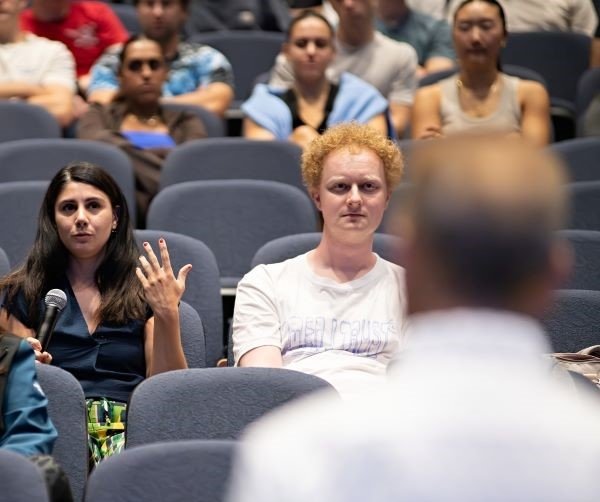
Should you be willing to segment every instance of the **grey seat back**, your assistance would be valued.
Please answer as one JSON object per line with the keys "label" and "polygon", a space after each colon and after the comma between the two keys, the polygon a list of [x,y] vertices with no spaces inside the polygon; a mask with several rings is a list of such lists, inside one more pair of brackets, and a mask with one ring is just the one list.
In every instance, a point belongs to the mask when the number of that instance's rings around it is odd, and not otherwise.
{"label": "grey seat back", "polygon": [[3,125],[0,129],[0,142],[4,142],[29,138],[60,138],[62,133],[61,128],[56,118],[45,109],[40,106],[30,104],[24,101],[14,101],[2,100],[0,103],[0,121]]}
{"label": "grey seat back", "polygon": [[211,138],[187,142],[172,150],[165,160],[160,177],[160,187],[164,188],[174,184],[189,181],[228,179],[251,179],[276,181],[292,185],[304,191],[300,168],[301,149],[296,145],[287,141],[258,141],[241,138]]}
{"label": "grey seat back", "polygon": [[[269,242],[262,246],[256,253],[252,261],[252,268],[260,264],[268,264],[281,262],[307,252],[315,248],[319,244],[322,234],[318,232],[291,235],[282,237]],[[391,235],[383,234],[374,234],[373,251],[378,254],[381,258],[394,263],[401,264],[401,239]]]}
{"label": "grey seat back", "polygon": [[600,181],[600,166],[597,161],[600,157],[600,138],[577,138],[558,142],[550,145],[550,150],[561,158],[564,162],[568,170],[569,177],[571,182],[590,181]]}
{"label": "grey seat back", "polygon": [[57,367],[44,364],[36,364],[39,382],[47,397],[49,415],[58,432],[58,437],[54,446],[53,455],[68,476],[75,502],[82,500],[88,469],[87,420],[87,414],[84,394],[79,382],[69,373]]}
{"label": "grey seat back", "polygon": [[38,215],[48,185],[47,181],[17,181],[13,182],[0,183],[0,245],[6,253],[12,267],[19,266],[25,259],[35,239],[38,223]]}
{"label": "grey seat back", "polygon": [[297,188],[273,181],[239,180],[215,180],[180,183],[170,186],[159,192],[150,205],[147,222],[148,228],[166,230],[189,235],[202,241],[211,249],[217,260],[221,276],[221,286],[227,288],[235,287],[242,276],[249,271],[252,258],[257,249],[266,242],[284,235],[313,231],[317,228],[313,205],[308,196]]}
{"label": "grey seat back", "polygon": [[86,502],[131,502],[143,500],[149,502],[179,502],[183,501],[208,502],[219,502],[224,500],[227,489],[227,484],[237,443],[233,441],[198,441],[173,441],[142,446],[124,451],[118,455],[108,458],[97,467],[90,477],[86,492]]}
{"label": "grey seat back", "polygon": [[598,181],[585,181],[572,183],[567,186],[571,197],[571,218],[567,228],[586,230],[600,230],[600,180]]}
{"label": "grey seat back", "polygon": [[237,439],[246,426],[274,408],[313,391],[331,389],[333,399],[338,397],[329,383],[316,376],[280,368],[217,368],[179,370],[159,374],[147,379],[136,388],[131,397],[128,412],[128,430],[126,442],[127,448],[155,442],[170,440],[209,439]]}
{"label": "grey seat back", "polygon": [[128,156],[117,147],[97,141],[59,138],[60,139],[29,139],[0,144],[0,182],[15,181],[44,180],[48,181],[63,167],[67,164],[74,161],[86,161],[97,165],[102,168],[112,176],[122,190],[128,205],[132,221],[135,221],[136,208],[135,199],[135,181],[133,167]]}
{"label": "grey seat back", "polygon": [[35,465],[23,456],[8,450],[0,450],[0,500],[8,502],[48,502],[48,496],[46,486],[41,473]]}

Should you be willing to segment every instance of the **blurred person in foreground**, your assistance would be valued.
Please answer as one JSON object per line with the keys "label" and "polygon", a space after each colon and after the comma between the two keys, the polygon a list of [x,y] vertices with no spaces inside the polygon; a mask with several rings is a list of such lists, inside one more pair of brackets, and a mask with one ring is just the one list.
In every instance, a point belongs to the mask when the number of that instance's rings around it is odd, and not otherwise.
{"label": "blurred person in foreground", "polygon": [[236,365],[288,368],[318,376],[332,384],[343,398],[350,399],[379,387],[384,382],[388,365],[398,350],[404,327],[404,277],[402,268],[383,259],[373,252],[374,233],[380,225],[392,192],[400,180],[404,166],[397,145],[372,127],[355,123],[334,125],[310,143],[303,156],[302,175],[310,195],[324,220],[321,240],[316,249],[283,262],[255,267],[238,283],[233,322],[233,349]]}
{"label": "blurred person in foreground", "polygon": [[550,363],[544,355],[552,350],[537,319],[551,303],[554,289],[561,285],[571,266],[570,248],[555,235],[566,219],[565,172],[553,157],[519,139],[478,138],[452,139],[427,144],[412,157],[414,192],[397,225],[405,244],[406,281],[409,321],[406,345],[383,390],[359,401],[333,403],[324,396],[317,396],[272,415],[249,429],[236,465],[229,500],[237,502],[254,500],[319,501],[501,501],[590,502],[598,500],[596,477],[600,464],[600,405],[597,395],[577,395],[571,387],[551,377]]}

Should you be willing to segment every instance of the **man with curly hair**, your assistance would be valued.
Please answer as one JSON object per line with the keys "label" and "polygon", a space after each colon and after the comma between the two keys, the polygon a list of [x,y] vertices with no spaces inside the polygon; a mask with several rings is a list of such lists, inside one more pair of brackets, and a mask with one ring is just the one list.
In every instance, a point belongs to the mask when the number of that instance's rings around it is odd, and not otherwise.
{"label": "man with curly hair", "polygon": [[310,196],[323,217],[323,231],[321,240],[316,249],[281,263],[258,266],[246,275],[238,285],[233,324],[234,355],[237,366],[285,367],[319,376],[330,382],[344,398],[353,398],[378,386],[385,376],[388,364],[398,349],[404,322],[404,277],[402,268],[383,259],[373,252],[374,233],[380,224],[392,191],[400,180],[403,167],[401,155],[396,145],[368,126],[351,123],[332,127],[310,144],[303,155],[302,174]]}

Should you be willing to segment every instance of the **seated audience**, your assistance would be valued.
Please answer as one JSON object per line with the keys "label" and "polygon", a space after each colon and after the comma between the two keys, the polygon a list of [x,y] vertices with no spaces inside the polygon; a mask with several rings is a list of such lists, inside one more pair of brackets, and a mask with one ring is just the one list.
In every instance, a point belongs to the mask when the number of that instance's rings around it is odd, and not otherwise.
{"label": "seated audience", "polygon": [[[189,0],[135,0],[134,3],[143,35],[159,43],[168,63],[168,75],[163,88],[162,99],[163,103],[169,102],[201,106],[221,116],[228,108],[233,98],[233,76],[230,63],[221,53],[212,48],[202,44],[182,41],[180,34],[187,19]],[[119,55],[122,47],[118,46],[107,50],[91,69],[91,79],[88,89],[88,101],[105,104],[111,102],[118,90]]]}
{"label": "seated audience", "polygon": [[[344,72],[352,73],[376,88],[389,102],[391,118],[397,135],[402,136],[409,123],[416,83],[417,57],[415,50],[408,44],[395,41],[376,31],[374,27],[375,17],[375,2],[371,0],[354,0],[350,2],[342,0],[330,0],[331,5],[339,16],[339,23],[336,33],[336,55],[330,66],[328,74],[332,78],[337,78]],[[293,71],[289,62],[284,55],[280,54],[271,73],[269,84],[276,86],[291,86],[294,82]]]}
{"label": "seated audience", "polygon": [[[114,180],[103,170],[93,165],[79,162],[66,165],[52,179],[42,203],[35,242],[24,264],[0,280],[0,289],[5,296],[0,313],[0,328],[26,338],[34,348],[39,361],[54,364],[72,373],[80,381],[87,399],[89,442],[93,459],[97,461],[123,448],[126,404],[133,389],[146,377],[186,366],[180,338],[178,306],[191,265],[183,266],[176,278],[171,268],[166,242],[159,239],[160,261],[149,243],[144,243],[145,255],[141,256],[136,246],[125,198]],[[34,337],[44,313],[43,294],[54,288],[63,289],[68,301],[59,318],[46,352]]]}
{"label": "seated audience", "polygon": [[316,375],[329,381],[344,398],[351,398],[371,390],[384,380],[388,364],[398,349],[404,325],[404,280],[402,268],[384,260],[372,252],[374,232],[380,224],[391,193],[400,180],[403,167],[400,153],[395,144],[369,126],[350,123],[333,126],[311,143],[303,155],[302,174],[310,194],[324,221],[322,239],[316,249],[281,263],[258,266],[247,274],[238,284],[233,321],[233,350],[236,364],[240,366],[284,367]]}
{"label": "seated audience", "polygon": [[385,135],[389,132],[386,117],[388,102],[375,88],[351,74],[345,72],[336,83],[326,78],[326,70],[335,55],[333,30],[325,18],[313,11],[305,11],[293,20],[288,31],[286,42],[283,47],[283,53],[293,69],[294,83],[288,88],[258,84],[249,100],[241,106],[246,116],[244,120],[244,137],[256,139],[287,139],[303,147],[333,124],[355,120],[361,123],[367,123]]}
{"label": "seated audience", "polygon": [[108,105],[92,104],[87,112],[79,120],[77,130],[77,138],[103,141],[118,146],[132,159],[136,177],[136,195],[138,210],[138,226],[142,227],[149,204],[152,198],[158,191],[160,171],[164,158],[173,147],[186,141],[206,137],[205,129],[199,118],[191,112],[170,110],[161,106],[161,89],[167,75],[167,66],[159,44],[153,40],[135,36],[123,45],[120,55],[119,89],[113,101]]}
{"label": "seated audience", "polygon": [[504,12],[498,0],[464,0],[456,11],[453,26],[453,37],[459,65],[458,73],[440,81],[439,83],[421,88],[416,94],[412,126],[412,137],[418,139],[432,138],[470,131],[494,131],[521,136],[538,145],[546,145],[550,136],[550,111],[548,94],[540,83],[507,75],[499,69],[499,57],[507,36]]}
{"label": "seated audience", "polygon": [[107,3],[94,1],[54,0],[32,0],[30,7],[20,14],[21,29],[49,39],[60,41],[66,45],[75,58],[77,76],[80,88],[86,90],[89,78],[89,72],[93,64],[109,46],[124,42],[129,36],[119,19]]}
{"label": "seated audience", "polygon": [[435,72],[452,68],[455,64],[455,57],[452,45],[450,29],[446,21],[410,8],[405,0],[379,0],[377,6],[377,14],[376,25],[378,30],[385,35],[395,40],[408,43],[417,51],[419,66],[417,73],[419,77]]}
{"label": "seated audience", "polygon": [[415,190],[402,221],[408,312],[407,342],[383,389],[355,402],[332,400],[328,394],[292,404],[250,427],[233,470],[229,502],[263,501],[310,502],[406,501],[467,502],[596,501],[599,495],[594,474],[600,467],[600,401],[595,388],[579,395],[561,380],[553,378],[546,354],[552,350],[537,318],[552,304],[553,290],[562,284],[570,265],[569,245],[556,235],[566,220],[565,173],[556,160],[543,150],[517,139],[470,139],[429,142],[410,160]]}
{"label": "seated audience", "polygon": [[73,118],[73,106],[76,83],[75,66],[73,57],[69,51],[62,43],[50,40],[22,31],[19,27],[19,17],[26,4],[24,0],[6,0],[3,4],[0,20],[0,99],[24,100],[29,103],[43,107],[53,115],[62,126],[68,126]]}

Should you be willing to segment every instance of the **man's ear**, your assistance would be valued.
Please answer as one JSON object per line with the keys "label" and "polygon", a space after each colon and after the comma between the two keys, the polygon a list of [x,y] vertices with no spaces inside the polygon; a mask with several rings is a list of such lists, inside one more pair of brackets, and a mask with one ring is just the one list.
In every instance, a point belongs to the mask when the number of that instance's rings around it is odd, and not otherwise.
{"label": "man's ear", "polygon": [[321,205],[320,196],[318,190],[311,190],[310,192],[310,196],[318,210],[320,211],[321,209]]}

